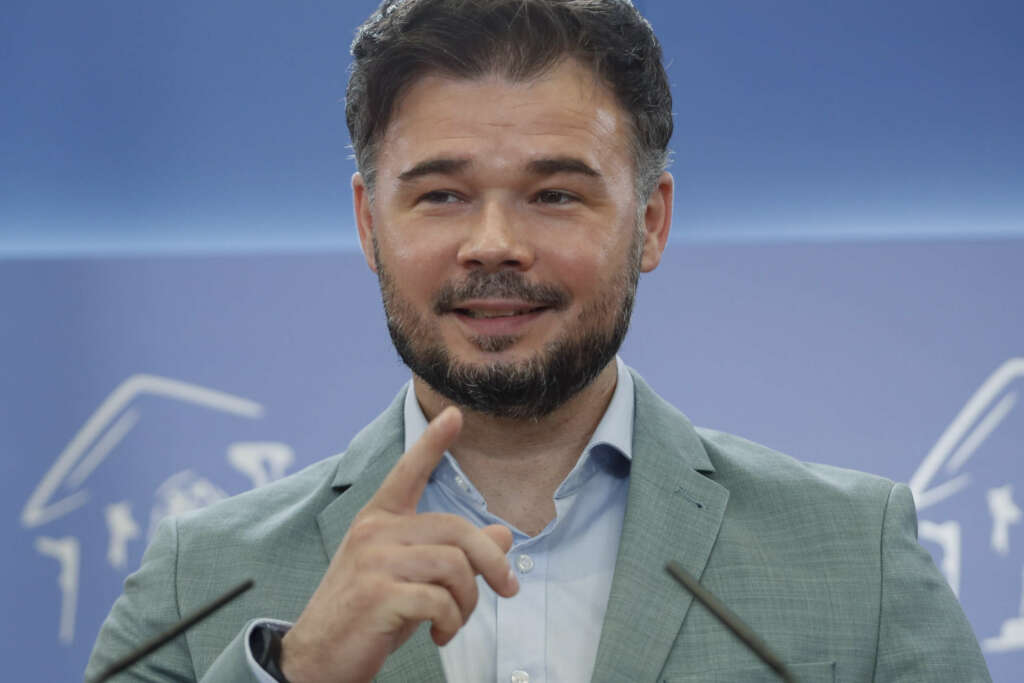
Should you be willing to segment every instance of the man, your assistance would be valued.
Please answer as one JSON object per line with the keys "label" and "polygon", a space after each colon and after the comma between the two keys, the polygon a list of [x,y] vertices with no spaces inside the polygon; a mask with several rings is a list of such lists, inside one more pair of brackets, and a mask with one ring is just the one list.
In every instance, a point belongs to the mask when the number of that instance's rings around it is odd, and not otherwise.
{"label": "man", "polygon": [[915,539],[913,505],[906,487],[866,475],[801,463],[735,437],[694,428],[615,357],[628,324],[639,274],[656,268],[669,235],[674,181],[665,170],[672,104],[656,38],[646,23],[625,0],[408,0],[384,3],[357,36],[346,112],[359,170],[352,182],[359,235],[368,265],[378,276],[392,340],[414,376],[389,409],[355,438],[345,453],[269,486],[164,524],[100,633],[89,675],[240,579],[255,577],[256,589],[132,669],[134,680],[393,681],[771,680],[771,671],[663,570],[672,559],[698,577],[771,645],[799,680],[989,680],[976,642],[950,590]]}

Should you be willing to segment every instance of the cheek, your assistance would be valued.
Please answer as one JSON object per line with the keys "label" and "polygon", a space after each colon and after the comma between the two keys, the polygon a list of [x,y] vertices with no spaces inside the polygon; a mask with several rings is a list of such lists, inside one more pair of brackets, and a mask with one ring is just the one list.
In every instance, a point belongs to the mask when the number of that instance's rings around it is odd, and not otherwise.
{"label": "cheek", "polygon": [[445,269],[440,268],[437,261],[411,254],[397,255],[386,263],[391,270],[392,278],[397,288],[406,300],[423,304],[431,303],[434,297],[445,278]]}
{"label": "cheek", "polygon": [[[578,304],[585,305],[585,301],[597,295],[607,284],[608,280],[617,267],[607,250],[601,248],[597,245],[590,244],[585,248],[580,248],[577,244],[575,248],[549,252],[545,260],[548,265],[543,269],[549,281],[556,283],[568,290],[572,297]],[[540,280],[547,279],[541,275]]]}
{"label": "cheek", "polygon": [[455,259],[456,246],[445,242],[442,236],[414,230],[390,230],[378,232],[378,255],[393,281],[400,288],[407,299],[416,300],[430,299],[450,273],[450,268]]}

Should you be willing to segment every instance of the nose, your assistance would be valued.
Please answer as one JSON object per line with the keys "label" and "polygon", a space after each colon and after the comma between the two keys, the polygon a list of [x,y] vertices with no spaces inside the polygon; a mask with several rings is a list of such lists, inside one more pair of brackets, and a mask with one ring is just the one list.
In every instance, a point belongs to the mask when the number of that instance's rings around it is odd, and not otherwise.
{"label": "nose", "polygon": [[469,232],[459,249],[457,258],[460,265],[468,268],[495,271],[505,268],[527,270],[533,265],[534,253],[525,234],[515,219],[513,209],[498,201],[491,201],[484,204],[479,215],[471,225]]}

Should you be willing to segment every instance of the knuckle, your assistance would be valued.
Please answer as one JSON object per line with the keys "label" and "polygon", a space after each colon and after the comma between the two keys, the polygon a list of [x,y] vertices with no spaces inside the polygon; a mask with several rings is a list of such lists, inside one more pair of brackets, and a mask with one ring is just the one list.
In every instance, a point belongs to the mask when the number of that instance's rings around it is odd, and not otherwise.
{"label": "knuckle", "polygon": [[459,568],[459,558],[465,556],[459,549],[452,546],[441,546],[433,551],[425,558],[434,572],[446,575],[451,573]]}
{"label": "knuckle", "polygon": [[469,581],[475,585],[474,573],[471,562],[465,553],[460,550],[456,550],[451,559],[451,571],[465,581]]}
{"label": "knuckle", "polygon": [[365,594],[379,599],[390,595],[393,591],[393,582],[390,578],[380,574],[372,573],[366,573],[362,583]]}
{"label": "knuckle", "polygon": [[474,582],[474,574],[471,564],[463,549],[453,546],[446,546],[438,552],[432,554],[431,560],[437,573],[448,578],[455,586],[468,582]]}
{"label": "knuckle", "polygon": [[466,519],[453,515],[445,520],[444,532],[449,542],[462,548],[468,551],[478,545],[477,535],[481,533],[477,527]]}
{"label": "knuckle", "polygon": [[379,571],[388,565],[387,556],[383,549],[378,546],[368,545],[367,547],[359,549],[359,551],[353,553],[353,563],[357,571],[361,573],[370,573]]}
{"label": "knuckle", "polygon": [[479,599],[479,591],[476,580],[474,579],[467,583],[467,588],[464,600],[463,609],[465,614],[465,618],[468,619],[469,615],[474,611]]}
{"label": "knuckle", "polygon": [[453,599],[445,588],[437,586],[425,586],[425,594],[433,612],[449,622],[451,621]]}
{"label": "knuckle", "polygon": [[464,536],[479,533],[479,528],[461,516],[451,514],[449,516],[453,531]]}
{"label": "knuckle", "polygon": [[452,624],[453,632],[462,627],[468,618],[468,615],[464,615],[455,601],[451,599],[446,601],[445,606],[446,619]]}
{"label": "knuckle", "polygon": [[351,525],[347,533],[347,537],[351,543],[362,544],[371,541],[380,534],[384,527],[384,521],[378,514],[359,514]]}
{"label": "knuckle", "polygon": [[365,610],[380,602],[389,595],[391,588],[388,581],[379,575],[371,574],[361,574],[353,579],[351,589],[348,593],[350,599],[347,604],[350,609],[357,610]]}
{"label": "knuckle", "polygon": [[452,630],[457,629],[461,624],[461,614],[455,605],[453,598],[445,590],[435,586],[422,586],[420,595],[424,605],[428,608],[433,620]]}

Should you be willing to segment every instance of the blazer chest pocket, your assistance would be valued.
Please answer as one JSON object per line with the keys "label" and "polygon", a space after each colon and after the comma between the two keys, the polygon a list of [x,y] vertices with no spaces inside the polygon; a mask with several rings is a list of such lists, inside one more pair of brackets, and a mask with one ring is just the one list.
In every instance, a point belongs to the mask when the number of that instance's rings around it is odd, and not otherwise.
{"label": "blazer chest pocket", "polygon": [[[669,675],[660,680],[664,683],[780,683],[781,679],[773,670],[765,666],[760,668],[726,669],[705,672],[696,674],[674,675]],[[800,663],[787,665],[797,683],[835,683],[835,662],[818,662],[816,663]]]}

